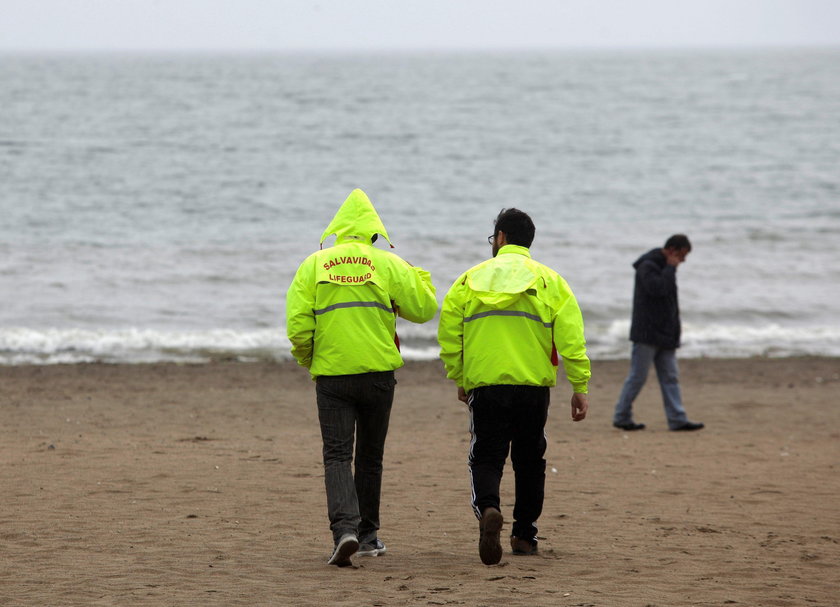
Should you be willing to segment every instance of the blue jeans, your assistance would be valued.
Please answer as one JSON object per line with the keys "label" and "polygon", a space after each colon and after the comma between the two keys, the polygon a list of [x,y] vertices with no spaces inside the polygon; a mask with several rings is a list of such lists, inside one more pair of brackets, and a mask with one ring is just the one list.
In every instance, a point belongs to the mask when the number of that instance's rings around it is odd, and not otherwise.
{"label": "blue jeans", "polygon": [[655,366],[662,395],[665,412],[669,428],[674,429],[688,421],[682,402],[679,381],[679,373],[676,356],[676,350],[661,348],[653,345],[633,342],[630,371],[623,385],[614,413],[613,422],[617,424],[633,423],[632,405],[646,381],[651,363]]}
{"label": "blue jeans", "polygon": [[[396,381],[393,371],[337,376],[319,376],[316,380],[316,394],[323,445],[323,455],[328,514],[335,543],[347,532],[356,535],[361,543],[369,543],[377,539],[382,473],[382,460]],[[355,437],[355,475],[351,470]]]}

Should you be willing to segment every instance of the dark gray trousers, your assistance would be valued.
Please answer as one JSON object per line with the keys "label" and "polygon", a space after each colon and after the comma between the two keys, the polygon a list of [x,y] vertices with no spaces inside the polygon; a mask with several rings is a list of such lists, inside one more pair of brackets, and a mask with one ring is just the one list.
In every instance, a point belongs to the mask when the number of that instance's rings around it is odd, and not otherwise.
{"label": "dark gray trousers", "polygon": [[[346,533],[356,534],[361,544],[375,541],[380,524],[379,515],[383,454],[396,382],[393,371],[336,376],[319,376],[316,380],[316,394],[323,445],[323,455],[328,514],[335,543]],[[355,475],[351,470],[355,437]]]}

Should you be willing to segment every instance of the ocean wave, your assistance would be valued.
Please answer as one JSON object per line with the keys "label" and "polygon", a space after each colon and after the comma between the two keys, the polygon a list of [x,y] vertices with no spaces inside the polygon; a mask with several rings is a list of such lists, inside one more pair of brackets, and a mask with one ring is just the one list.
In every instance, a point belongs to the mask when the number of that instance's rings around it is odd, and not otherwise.
{"label": "ocean wave", "polygon": [[[0,328],[0,366],[90,363],[146,363],[163,362],[202,363],[224,360],[251,362],[290,360],[289,342],[282,330],[274,329],[248,330],[221,329],[186,331],[168,331],[134,328],[111,330],[19,328]],[[818,326],[798,327],[769,324],[757,326],[685,324],[680,356],[687,358],[714,357],[733,357],[840,356],[840,326]],[[630,355],[630,344],[628,340],[629,322],[625,320],[587,325],[588,353],[593,360],[626,359]],[[404,360],[437,360],[439,350],[435,337],[436,328],[432,322],[425,325],[400,328],[401,350]]]}
{"label": "ocean wave", "polygon": [[218,360],[258,361],[289,359],[289,342],[281,332],[275,329],[244,331],[225,329],[198,331],[166,331],[131,328],[118,330],[52,329],[6,328],[0,330],[0,365],[92,363],[138,363],[171,362],[200,363]]}
{"label": "ocean wave", "polygon": [[[757,356],[776,357],[805,356],[840,356],[840,325],[822,326],[788,326],[772,323],[753,325],[741,325],[720,323],[708,324],[684,323],[680,356],[686,358],[718,357],[727,358],[740,358]],[[588,352],[593,359],[619,359],[628,358],[630,353],[629,330],[629,321],[624,320],[601,324],[587,325]]]}

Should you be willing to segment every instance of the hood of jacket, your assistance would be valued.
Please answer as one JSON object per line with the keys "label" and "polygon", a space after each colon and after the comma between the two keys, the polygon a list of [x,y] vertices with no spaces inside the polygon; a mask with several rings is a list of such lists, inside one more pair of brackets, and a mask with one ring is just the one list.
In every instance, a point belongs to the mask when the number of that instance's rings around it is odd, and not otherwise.
{"label": "hood of jacket", "polygon": [[371,244],[372,237],[376,234],[382,235],[393,248],[393,246],[382,222],[373,205],[365,193],[359,189],[354,189],[340,207],[322,235],[320,241],[321,246],[329,236],[335,235],[337,244],[342,242],[355,241]]}
{"label": "hood of jacket", "polygon": [[634,269],[638,269],[641,264],[646,261],[650,261],[663,268],[667,263],[665,256],[662,252],[662,248],[655,248],[640,256],[633,264]]}
{"label": "hood of jacket", "polygon": [[527,248],[514,245],[505,245],[499,251],[496,257],[481,264],[466,276],[467,284],[479,300],[488,305],[503,308],[508,307],[518,300],[522,293],[535,287],[542,279],[525,259],[530,260],[530,255]]}

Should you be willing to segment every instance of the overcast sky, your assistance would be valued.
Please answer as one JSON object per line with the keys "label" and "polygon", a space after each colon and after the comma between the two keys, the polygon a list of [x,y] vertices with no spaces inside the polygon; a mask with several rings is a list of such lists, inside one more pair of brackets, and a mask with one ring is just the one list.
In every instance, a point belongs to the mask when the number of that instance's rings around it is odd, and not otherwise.
{"label": "overcast sky", "polygon": [[389,49],[512,49],[578,47],[787,46],[840,45],[840,0],[0,0],[0,50],[297,50],[320,49],[354,50]]}

